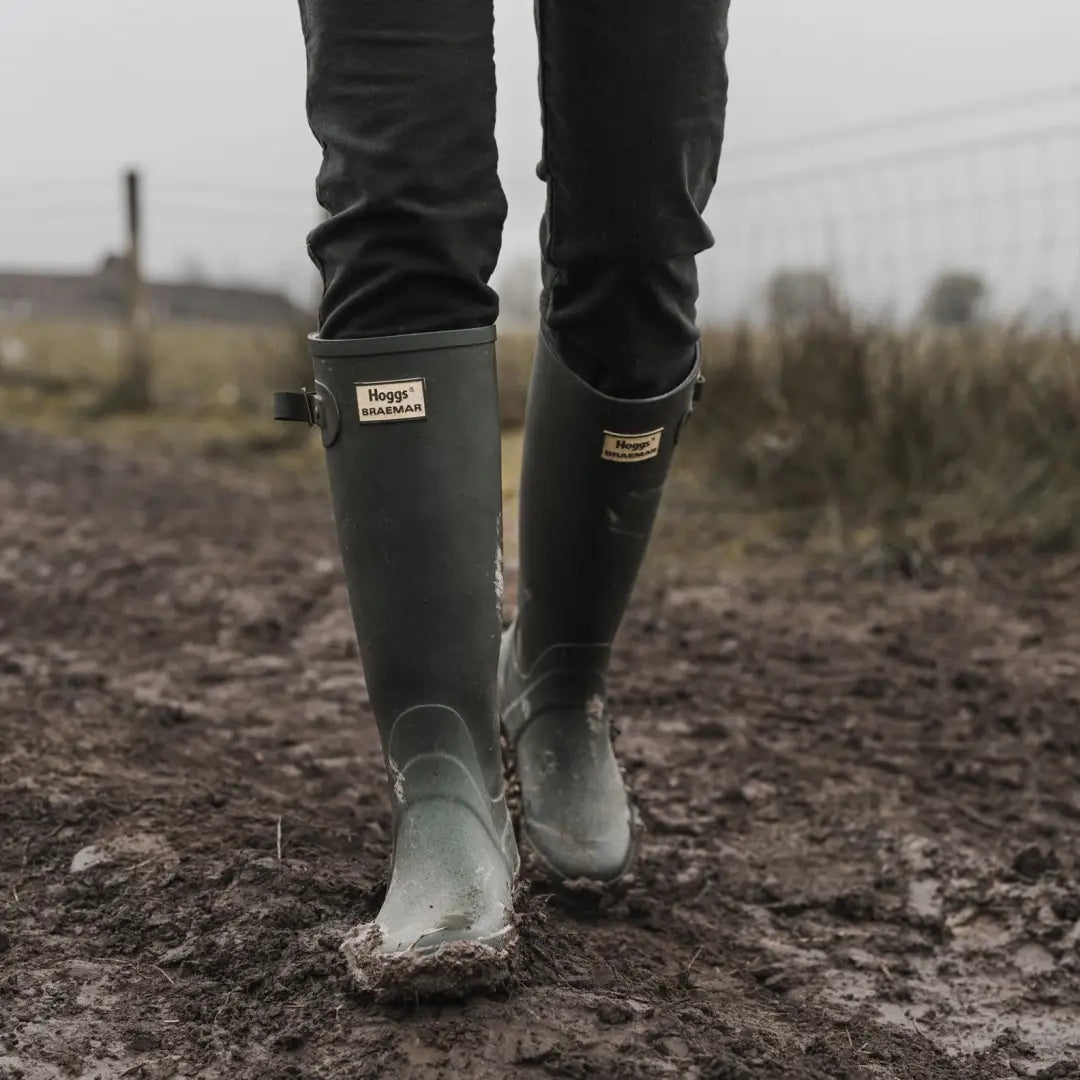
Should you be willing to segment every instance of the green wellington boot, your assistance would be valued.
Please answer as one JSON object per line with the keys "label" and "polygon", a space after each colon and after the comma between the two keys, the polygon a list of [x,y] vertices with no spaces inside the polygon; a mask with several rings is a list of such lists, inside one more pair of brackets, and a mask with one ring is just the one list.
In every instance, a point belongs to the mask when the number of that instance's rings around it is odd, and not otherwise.
{"label": "green wellington boot", "polygon": [[606,705],[606,679],[611,649],[645,552],[678,435],[701,389],[700,360],[680,387],[658,398],[623,401],[596,391],[571,372],[541,334],[527,400],[520,506],[520,573],[518,614],[503,638],[499,669],[500,715],[521,790],[522,818],[521,839],[552,883],[570,890],[596,891],[619,881],[630,870],[637,846],[637,819],[614,752]]}
{"label": "green wellington boot", "polygon": [[500,442],[493,328],[370,339],[310,341],[316,375],[315,392],[276,395],[275,416],[317,423],[322,432],[344,568],[369,696],[380,732],[393,810],[393,855],[386,901],[373,922],[356,928],[342,947],[359,985],[386,997],[449,993],[500,984],[510,972],[515,933],[511,898],[519,858],[504,792],[495,691],[502,595]]}

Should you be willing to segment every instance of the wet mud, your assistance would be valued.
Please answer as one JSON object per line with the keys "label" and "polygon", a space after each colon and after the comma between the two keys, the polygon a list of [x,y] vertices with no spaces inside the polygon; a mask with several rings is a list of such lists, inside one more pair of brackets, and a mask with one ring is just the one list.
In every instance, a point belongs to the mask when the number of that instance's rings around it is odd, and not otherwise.
{"label": "wet mud", "polygon": [[[608,907],[572,903],[531,884],[521,905],[521,958],[510,988],[464,1001],[385,1005],[367,999],[350,981],[339,943],[378,910],[389,851],[385,786],[324,495],[217,477],[195,462],[139,464],[88,446],[2,432],[0,449],[0,1078],[156,1078],[581,1077],[836,1080],[1080,1076],[1080,561],[1001,548],[941,559],[913,579],[848,560],[781,559],[653,580],[642,587],[616,657],[611,708],[646,829],[631,887]],[[506,602],[512,610],[516,575],[506,566]]]}

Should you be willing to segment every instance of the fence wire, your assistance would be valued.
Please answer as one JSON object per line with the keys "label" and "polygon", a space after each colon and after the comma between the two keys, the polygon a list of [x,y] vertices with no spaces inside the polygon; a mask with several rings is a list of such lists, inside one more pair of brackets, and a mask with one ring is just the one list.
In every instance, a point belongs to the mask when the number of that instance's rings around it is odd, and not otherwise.
{"label": "fence wire", "polygon": [[[1034,321],[1080,324],[1080,84],[850,125],[785,140],[731,142],[707,214],[717,245],[701,259],[701,315],[707,322],[763,314],[767,283],[781,269],[826,272],[845,301],[860,315],[906,320],[918,311],[930,282],[942,271],[964,271],[986,282],[992,310],[1006,316],[1023,312]],[[316,215],[311,192],[236,181],[229,187],[190,177],[148,176],[145,225],[152,273],[158,248],[175,252],[175,269],[193,274],[203,262],[211,279],[255,278],[310,304],[314,280],[303,244]],[[76,184],[0,183],[0,266],[11,267],[31,247],[28,237],[49,237],[70,247],[72,263],[83,255],[89,264],[122,243],[116,182],[102,175]],[[504,265],[534,256],[534,232],[507,236]],[[540,187],[510,175],[504,182],[540,212]],[[269,255],[254,265],[232,265],[222,251],[248,252],[255,241]]]}

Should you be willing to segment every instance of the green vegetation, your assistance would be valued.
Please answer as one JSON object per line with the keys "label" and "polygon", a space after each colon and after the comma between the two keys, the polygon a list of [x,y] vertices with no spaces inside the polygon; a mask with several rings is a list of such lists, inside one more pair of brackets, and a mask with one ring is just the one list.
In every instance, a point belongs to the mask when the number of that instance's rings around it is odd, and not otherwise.
{"label": "green vegetation", "polygon": [[[1062,334],[1034,334],[976,326],[909,333],[834,319],[789,331],[715,330],[705,334],[707,389],[689,428],[672,491],[681,513],[666,515],[667,526],[698,542],[742,546],[781,541],[830,546],[885,545],[908,552],[1021,536],[1045,551],[1080,547],[1080,341]],[[0,416],[5,421],[157,451],[192,453],[224,464],[315,477],[322,448],[301,426],[268,421],[271,391],[299,385],[310,378],[301,331],[167,325],[153,331],[155,412],[95,418],[92,404],[118,373],[119,331],[112,326],[0,324]],[[511,501],[532,345],[530,335],[506,335],[499,344],[506,451],[506,489]]]}
{"label": "green vegetation", "polygon": [[986,328],[910,333],[846,323],[785,334],[757,334],[745,329],[705,335],[708,387],[688,433],[689,467],[681,480],[697,506],[707,507],[715,530],[745,534],[747,518],[767,521],[771,531],[800,541],[817,540],[845,545],[877,540],[907,547],[936,547],[1022,536],[1045,550],[1080,546],[1080,342],[1063,335],[1030,335]]}

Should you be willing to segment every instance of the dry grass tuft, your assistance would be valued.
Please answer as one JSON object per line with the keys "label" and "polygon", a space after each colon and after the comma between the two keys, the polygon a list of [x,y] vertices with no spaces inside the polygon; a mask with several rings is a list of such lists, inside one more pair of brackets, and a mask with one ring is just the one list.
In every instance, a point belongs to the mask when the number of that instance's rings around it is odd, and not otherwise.
{"label": "dry grass tuft", "polygon": [[957,543],[1021,535],[1047,551],[1080,545],[1080,342],[1062,335],[1031,336],[1005,330],[905,333],[883,328],[848,325],[782,335],[755,333],[746,328],[706,334],[707,388],[687,438],[682,487],[721,514],[768,514],[781,532],[799,540],[827,534],[847,545],[869,531],[890,542]]}

